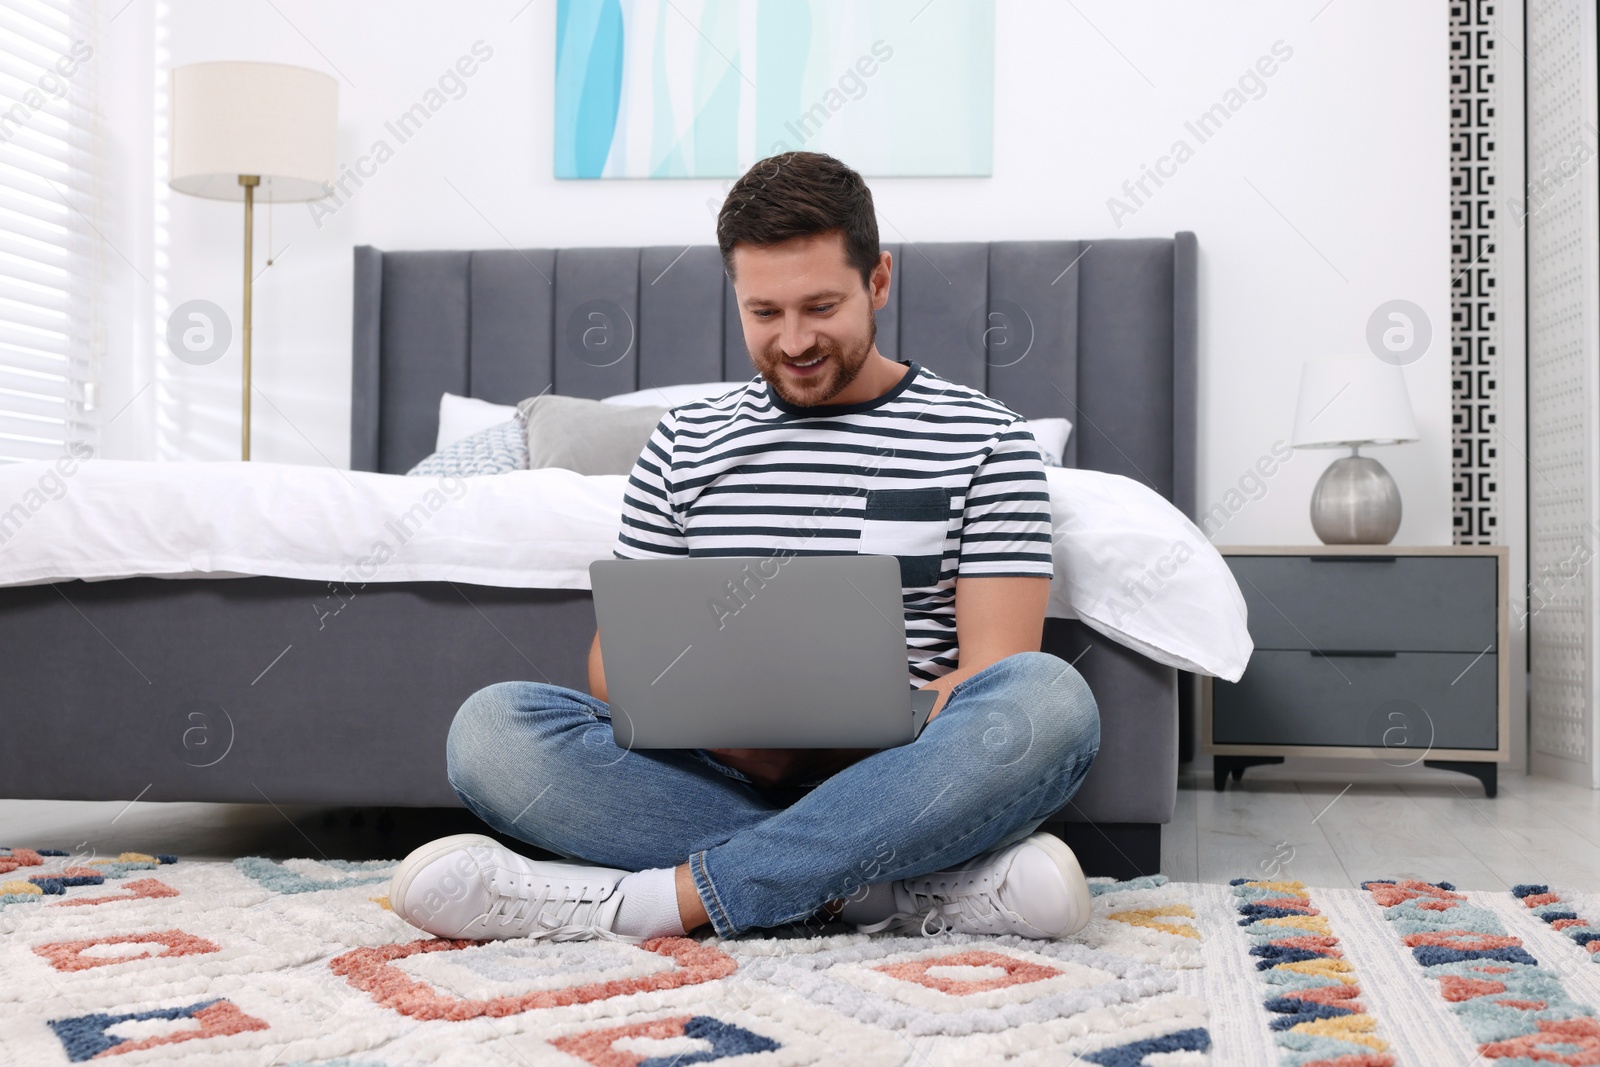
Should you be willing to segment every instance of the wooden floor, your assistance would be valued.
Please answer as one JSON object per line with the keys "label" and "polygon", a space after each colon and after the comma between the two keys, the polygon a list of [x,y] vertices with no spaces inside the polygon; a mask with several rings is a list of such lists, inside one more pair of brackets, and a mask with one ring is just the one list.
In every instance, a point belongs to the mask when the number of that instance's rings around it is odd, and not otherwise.
{"label": "wooden floor", "polygon": [[[1450,881],[1465,889],[1503,890],[1517,883],[1542,882],[1593,891],[1600,888],[1600,793],[1542,778],[1503,774],[1498,797],[1490,801],[1473,780],[1440,772],[1384,778],[1273,767],[1253,769],[1224,793],[1213,792],[1209,771],[1184,770],[1174,820],[1163,832],[1162,870],[1174,880],[1224,883],[1238,877],[1285,877],[1322,887],[1354,887],[1363,879],[1407,877]],[[126,851],[169,852],[193,858],[252,855],[357,859],[398,857],[433,837],[482,828],[466,811],[434,809],[326,809],[290,806],[0,800],[0,846],[52,847],[104,856]]]}
{"label": "wooden floor", "polygon": [[1366,879],[1412,877],[1430,881],[1449,881],[1464,889],[1503,890],[1520,883],[1548,883],[1594,891],[1600,888],[1600,792],[1548,779],[1501,774],[1497,798],[1488,799],[1477,781],[1438,770],[1406,775],[1347,775],[1273,767],[1252,769],[1223,793],[1214,792],[1210,772],[1184,771],[1173,821],[1163,833],[1162,870],[1174,880],[1224,883],[1236,877],[1285,877],[1320,887],[1356,887]]}

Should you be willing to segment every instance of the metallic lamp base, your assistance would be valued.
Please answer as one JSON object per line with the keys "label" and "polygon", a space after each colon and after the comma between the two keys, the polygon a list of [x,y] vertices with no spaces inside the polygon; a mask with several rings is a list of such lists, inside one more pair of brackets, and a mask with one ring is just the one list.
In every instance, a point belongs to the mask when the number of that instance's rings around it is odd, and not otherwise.
{"label": "metallic lamp base", "polygon": [[1401,503],[1398,488],[1389,472],[1375,459],[1358,455],[1339,458],[1329,466],[1317,483],[1311,499],[1310,516],[1315,533],[1324,544],[1388,544],[1397,533],[1401,520]]}

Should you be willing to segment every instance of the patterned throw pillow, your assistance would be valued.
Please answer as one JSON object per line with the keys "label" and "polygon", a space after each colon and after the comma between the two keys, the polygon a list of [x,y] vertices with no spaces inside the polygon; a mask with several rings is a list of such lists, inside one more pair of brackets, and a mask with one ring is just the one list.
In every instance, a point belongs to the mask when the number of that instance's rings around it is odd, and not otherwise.
{"label": "patterned throw pillow", "polygon": [[1062,467],[1062,457],[1072,429],[1072,423],[1064,417],[1039,418],[1024,421],[1025,428],[1029,430],[1039,448],[1044,466]]}
{"label": "patterned throw pillow", "polygon": [[407,476],[456,476],[460,477],[499,474],[513,470],[529,468],[529,454],[523,421],[519,416],[466,437],[428,456],[408,472]]}

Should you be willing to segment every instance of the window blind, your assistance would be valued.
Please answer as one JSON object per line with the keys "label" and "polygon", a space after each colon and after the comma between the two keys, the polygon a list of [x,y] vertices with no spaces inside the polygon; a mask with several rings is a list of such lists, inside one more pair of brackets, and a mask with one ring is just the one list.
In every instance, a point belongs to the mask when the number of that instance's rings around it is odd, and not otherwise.
{"label": "window blind", "polygon": [[99,451],[96,419],[84,401],[93,374],[94,300],[100,254],[94,139],[92,0],[0,0],[0,462],[55,457],[80,440]]}

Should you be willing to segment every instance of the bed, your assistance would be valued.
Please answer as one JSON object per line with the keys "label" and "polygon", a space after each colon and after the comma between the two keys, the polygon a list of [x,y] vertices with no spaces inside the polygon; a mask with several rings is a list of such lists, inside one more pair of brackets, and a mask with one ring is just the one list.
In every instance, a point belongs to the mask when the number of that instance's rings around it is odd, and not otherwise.
{"label": "bed", "polygon": [[[444,738],[453,713],[471,692],[495,681],[530,678],[583,689],[594,616],[587,588],[528,588],[462,580],[384,580],[359,583],[248,573],[197,580],[116,575],[0,587],[0,795],[16,798],[179,800],[372,806],[460,806],[444,777]],[[355,248],[350,471],[400,476],[433,450],[442,392],[509,405],[545,391],[590,398],[678,383],[747,380],[752,375],[728,284],[714,246],[391,252]],[[985,391],[1031,419],[1065,415],[1074,422],[1063,465],[1127,475],[1152,487],[1192,520],[1195,510],[1196,239],[1185,232],[1171,238],[885,245],[896,263],[889,304],[879,315],[878,348]],[[1102,751],[1058,827],[1093,873],[1127,876],[1158,871],[1160,832],[1175,803],[1179,673],[1066,618],[1047,620],[1044,648],[1079,666],[1102,708]],[[608,331],[602,353],[590,344],[599,321]]]}

